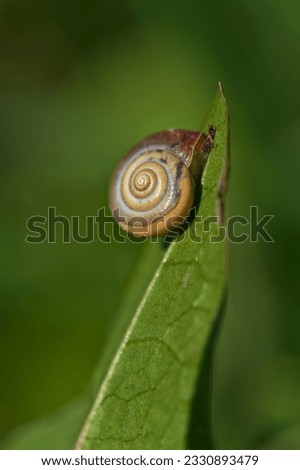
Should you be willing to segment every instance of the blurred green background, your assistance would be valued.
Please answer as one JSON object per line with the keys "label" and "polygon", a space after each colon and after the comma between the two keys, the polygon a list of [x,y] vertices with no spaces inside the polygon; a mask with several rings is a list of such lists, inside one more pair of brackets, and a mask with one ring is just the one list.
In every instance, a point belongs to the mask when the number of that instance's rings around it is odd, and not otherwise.
{"label": "blurred green background", "polygon": [[128,148],[150,133],[171,127],[198,129],[221,80],[231,109],[232,149],[229,213],[248,216],[250,205],[258,205],[260,214],[275,214],[268,228],[276,243],[247,243],[229,246],[230,268],[228,308],[217,350],[214,397],[214,430],[219,448],[300,448],[300,321],[298,301],[298,263],[295,250],[299,242],[298,189],[300,120],[299,109],[300,52],[299,1],[262,0],[254,2],[243,0],[206,2],[202,1],[90,0],[1,0],[0,5],[0,132],[1,173],[1,350],[0,389],[1,436],[4,449],[9,445],[5,438],[21,426],[49,414],[85,394],[114,322],[115,316],[142,247],[134,244],[63,244],[59,236],[56,244],[25,244],[27,218],[34,214],[47,215],[47,206],[55,206],[59,214],[84,216],[95,215],[98,208],[107,203],[107,187],[112,170]]}

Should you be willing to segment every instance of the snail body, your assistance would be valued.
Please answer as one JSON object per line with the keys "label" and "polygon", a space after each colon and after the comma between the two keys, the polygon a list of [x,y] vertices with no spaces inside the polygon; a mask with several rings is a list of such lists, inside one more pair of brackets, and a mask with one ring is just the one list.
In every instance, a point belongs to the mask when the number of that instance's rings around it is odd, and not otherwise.
{"label": "snail body", "polygon": [[137,236],[156,236],[165,235],[168,231],[178,229],[182,224],[194,202],[195,184],[202,170],[209,152],[212,147],[215,130],[211,125],[208,135],[198,132],[172,129],[154,134],[146,138],[130,150],[117,167],[111,180],[109,192],[109,206],[115,219],[123,229]]}

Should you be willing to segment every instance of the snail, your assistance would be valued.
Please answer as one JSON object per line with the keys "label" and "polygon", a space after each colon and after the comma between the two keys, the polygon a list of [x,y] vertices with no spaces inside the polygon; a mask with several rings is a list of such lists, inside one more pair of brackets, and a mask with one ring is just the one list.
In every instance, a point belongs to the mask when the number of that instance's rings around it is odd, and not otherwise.
{"label": "snail", "polygon": [[211,125],[207,134],[200,132],[176,129],[171,129],[153,134],[143,140],[131,149],[117,167],[111,179],[109,190],[109,207],[117,223],[125,230],[133,235],[150,237],[164,235],[170,231],[176,230],[182,225],[194,203],[195,193],[195,186],[202,172],[213,143],[216,129]]}

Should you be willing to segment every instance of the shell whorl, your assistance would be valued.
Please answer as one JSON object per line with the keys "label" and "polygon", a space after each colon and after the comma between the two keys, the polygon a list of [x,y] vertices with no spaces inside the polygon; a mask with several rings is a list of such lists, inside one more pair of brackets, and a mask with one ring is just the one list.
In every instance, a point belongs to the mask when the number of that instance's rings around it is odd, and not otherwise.
{"label": "shell whorl", "polygon": [[203,134],[191,131],[170,130],[152,135],[133,148],[121,162],[115,171],[110,185],[109,198],[109,205],[114,217],[121,227],[133,234],[146,236],[161,235],[174,227],[178,227],[182,223],[193,203],[195,182],[190,167],[196,145],[203,140]]}

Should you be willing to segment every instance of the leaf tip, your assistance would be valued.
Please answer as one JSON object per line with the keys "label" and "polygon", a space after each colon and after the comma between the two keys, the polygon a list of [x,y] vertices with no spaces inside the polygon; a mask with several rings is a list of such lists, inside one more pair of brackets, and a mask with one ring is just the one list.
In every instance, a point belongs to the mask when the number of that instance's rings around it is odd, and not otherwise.
{"label": "leaf tip", "polygon": [[223,101],[225,104],[227,112],[228,114],[228,108],[227,101],[225,97],[224,92],[223,85],[221,81],[218,81],[218,90],[219,96]]}

